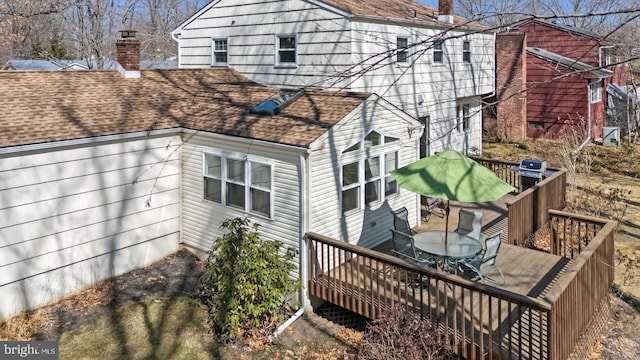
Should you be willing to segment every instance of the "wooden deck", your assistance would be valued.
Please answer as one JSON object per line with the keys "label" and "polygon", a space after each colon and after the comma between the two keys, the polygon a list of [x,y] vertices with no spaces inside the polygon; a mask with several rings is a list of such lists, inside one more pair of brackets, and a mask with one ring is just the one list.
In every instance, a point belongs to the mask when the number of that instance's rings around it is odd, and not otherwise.
{"label": "wooden deck", "polygon": [[[554,280],[560,275],[563,268],[568,264],[569,260],[563,257],[558,256],[543,252],[507,244],[502,244],[499,255],[497,259],[497,263],[503,271],[505,278],[505,284],[502,286],[490,284],[492,286],[519,294],[536,298],[544,295],[545,291]],[[386,242],[374,249],[374,250],[388,254],[391,254],[391,242]]]}
{"label": "wooden deck", "polygon": [[[329,302],[374,320],[391,305],[398,304],[431,319],[451,336],[453,348],[458,355],[468,360],[501,359],[552,359],[585,358],[589,347],[598,334],[598,327],[606,318],[610,287],[613,282],[614,252],[613,247],[616,222],[555,210],[563,208],[566,183],[566,170],[558,170],[556,174],[518,194],[510,194],[495,202],[478,204],[450,202],[448,229],[452,231],[458,222],[458,210],[462,208],[483,213],[483,234],[487,236],[503,230],[502,245],[497,261],[505,276],[505,284],[501,286],[488,285],[460,276],[406,262],[390,254],[391,245],[388,241],[373,249],[364,248],[312,232],[306,234],[308,254],[308,291],[310,296]],[[549,253],[523,247],[542,226],[550,230]],[[510,170],[514,164],[487,159],[482,164],[505,176],[504,180],[517,188],[517,179]],[[445,230],[445,216],[432,214],[429,221],[416,224],[414,231]]]}
{"label": "wooden deck", "polygon": [[[411,264],[407,263],[408,269],[391,265],[368,257],[351,255],[341,265],[324,273],[310,285],[320,292],[320,298],[374,319],[378,315],[375,309],[384,309],[398,303],[411,308],[438,323],[444,329],[448,329],[457,347],[465,349],[458,351],[470,358],[484,358],[479,354],[468,356],[481,351],[490,351],[495,358],[534,359],[546,358],[544,336],[537,335],[546,333],[548,320],[545,310],[523,305],[506,298],[519,295],[541,299],[557,275],[569,261],[565,258],[511,245],[503,244],[498,262],[503,270],[506,282],[504,286],[496,287],[473,283],[462,277],[430,269],[426,272],[417,273],[410,270]],[[477,295],[478,287],[499,289],[507,296]],[[386,243],[374,249],[387,255],[391,246]],[[526,349],[519,353],[513,353],[514,345],[516,349]]]}

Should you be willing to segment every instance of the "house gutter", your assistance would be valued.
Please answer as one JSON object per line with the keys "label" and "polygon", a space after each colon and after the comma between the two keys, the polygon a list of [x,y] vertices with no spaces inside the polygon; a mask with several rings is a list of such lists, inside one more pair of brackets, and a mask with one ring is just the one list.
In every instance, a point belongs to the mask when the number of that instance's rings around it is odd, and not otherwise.
{"label": "house gutter", "polygon": [[[587,135],[584,141],[573,151],[573,155],[576,156],[591,140],[591,102],[590,91],[589,82],[587,85],[587,105],[588,103],[587,110]],[[600,82],[603,79],[599,79]]]}
{"label": "house gutter", "polygon": [[308,260],[307,241],[306,233],[308,221],[307,217],[308,215],[307,206],[308,202],[307,181],[308,176],[307,159],[310,149],[305,152],[301,152],[299,156],[299,166],[300,170],[299,185],[300,198],[299,215],[299,230],[300,242],[299,253],[300,263],[299,271],[302,284],[299,295],[301,305],[299,309],[268,338],[271,343],[286,329],[301,316],[303,315],[308,306],[309,300],[307,294],[308,272],[307,269]]}
{"label": "house gutter", "polygon": [[178,135],[184,130],[181,128],[169,128],[160,130],[142,131],[129,133],[109,135],[68,140],[62,140],[50,142],[44,142],[32,144],[18,145],[8,146],[0,149],[0,158],[6,155],[11,156],[18,153],[24,153],[46,151],[53,149],[57,149],[79,147],[90,145],[98,145],[113,142],[118,142],[126,140],[131,140],[143,138],[161,137],[171,135]]}

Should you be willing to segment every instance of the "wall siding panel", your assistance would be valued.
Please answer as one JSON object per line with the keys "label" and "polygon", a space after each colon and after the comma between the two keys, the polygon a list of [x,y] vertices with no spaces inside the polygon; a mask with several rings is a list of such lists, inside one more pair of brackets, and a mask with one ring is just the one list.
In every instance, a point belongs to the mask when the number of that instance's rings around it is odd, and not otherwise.
{"label": "wall siding panel", "polygon": [[391,196],[381,203],[375,204],[370,208],[342,215],[340,199],[341,195],[340,160],[345,149],[361,140],[372,129],[386,135],[400,138],[401,147],[397,148],[399,155],[399,167],[417,160],[416,138],[409,138],[407,128],[410,124],[400,119],[387,108],[367,100],[361,112],[353,113],[351,118],[338,126],[336,131],[319,145],[320,149],[313,152],[310,156],[309,164],[311,173],[309,178],[311,191],[310,198],[310,230],[319,233],[354,244],[371,247],[389,239],[390,235],[388,229],[392,228],[392,219],[389,210],[404,206],[410,210],[411,224],[416,225],[418,221],[416,208],[417,200],[416,194],[400,189],[399,194]]}
{"label": "wall siding panel", "polygon": [[[441,34],[441,29],[421,27],[412,28],[389,22],[365,22],[358,19],[350,21],[338,14],[301,0],[271,1],[222,1],[182,28],[180,36],[181,67],[206,67],[211,65],[211,38],[228,38],[229,65],[254,81],[269,85],[294,87],[315,86],[377,93],[415,118],[427,115],[431,117],[429,154],[451,148],[465,152],[475,149],[481,150],[482,114],[480,110],[481,96],[494,92],[494,37],[492,33],[466,32],[457,28],[446,33],[445,52],[445,64],[432,63],[432,46],[434,37]],[[297,33],[297,63],[295,67],[286,68],[275,66],[275,34]],[[456,134],[451,131],[455,126],[455,108],[459,100],[474,102],[477,110],[471,120],[471,130],[463,134]],[[408,36],[411,44],[419,44],[411,48],[411,66],[398,66],[391,55],[396,45],[396,36]],[[471,41],[472,62],[467,64],[462,61],[462,39]],[[425,100],[421,104],[418,100],[418,94]],[[376,70],[368,69],[375,63]]]}
{"label": "wall siding panel", "polygon": [[[299,151],[293,150],[289,151],[275,150],[271,147],[228,139],[223,140],[200,135],[191,138],[185,144],[183,150],[183,216],[182,241],[202,255],[210,249],[216,239],[226,232],[220,228],[221,222],[230,217],[247,217],[253,222],[260,224],[259,232],[262,238],[268,240],[281,240],[286,246],[300,249],[300,196],[298,178]],[[243,155],[259,156],[265,159],[271,159],[274,171],[274,214],[272,219],[246,213],[241,210],[203,199],[202,155],[204,151],[233,153]]]}
{"label": "wall siding panel", "polygon": [[0,248],[3,253],[0,263],[0,318],[56,300],[93,283],[148,264],[178,249],[180,222],[180,163],[179,138],[167,136],[117,141],[108,143],[17,153],[6,153],[0,156]]}

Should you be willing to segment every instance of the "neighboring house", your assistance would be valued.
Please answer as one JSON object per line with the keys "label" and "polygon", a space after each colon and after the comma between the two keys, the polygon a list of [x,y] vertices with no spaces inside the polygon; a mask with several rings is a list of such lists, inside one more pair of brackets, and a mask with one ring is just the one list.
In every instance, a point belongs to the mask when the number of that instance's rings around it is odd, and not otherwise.
{"label": "neighboring house", "polygon": [[[8,61],[0,70],[83,70],[94,69],[98,66],[94,63],[89,63],[83,60],[44,60],[40,59],[36,60],[22,60],[14,59]],[[178,60],[140,60],[140,69],[173,69],[178,68]],[[104,66],[105,69],[116,69],[116,61],[106,60]]]}
{"label": "neighboring house", "polygon": [[[0,92],[5,93],[0,109],[3,115],[0,132],[0,318],[56,300],[87,285],[150,263],[183,246],[203,256],[223,232],[219,225],[225,218],[246,216],[259,224],[262,236],[302,250],[299,261],[305,266],[306,250],[303,236],[308,230],[364,246],[374,246],[390,238],[391,208],[408,207],[413,225],[419,223],[419,199],[415,194],[400,189],[388,172],[418,159],[417,144],[423,128],[419,122],[375,94],[318,90],[283,92],[254,83],[232,69],[136,70],[136,65],[114,71],[0,71]],[[135,56],[118,62],[135,65]]]}
{"label": "neighboring house", "polygon": [[453,0],[440,0],[439,10],[410,0],[287,0],[277,1],[255,0],[216,0],[204,7],[171,33],[178,43],[180,68],[230,67],[259,83],[280,87],[305,88],[327,88],[377,93],[426,125],[421,155],[429,155],[444,149],[455,149],[463,152],[480,151],[482,146],[482,111],[481,96],[494,92],[494,34],[481,25],[453,15]]}
{"label": "neighboring house", "polygon": [[508,138],[518,139],[526,137],[541,138],[556,138],[573,134],[592,139],[600,137],[604,126],[619,123],[619,119],[610,118],[607,122],[608,98],[611,91],[626,88],[628,73],[626,65],[615,63],[613,47],[603,36],[584,30],[539,19],[530,19],[517,24],[504,33],[498,34],[496,42],[496,59],[497,74],[496,97],[490,101],[495,103],[496,122],[497,131]]}

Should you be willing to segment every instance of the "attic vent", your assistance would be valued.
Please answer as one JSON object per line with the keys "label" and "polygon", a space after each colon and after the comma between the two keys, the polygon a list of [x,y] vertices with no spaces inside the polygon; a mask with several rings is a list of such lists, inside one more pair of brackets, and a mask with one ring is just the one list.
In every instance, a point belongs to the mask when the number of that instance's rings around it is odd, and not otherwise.
{"label": "attic vent", "polygon": [[257,105],[250,109],[250,113],[264,115],[275,115],[279,113],[279,112],[301,96],[303,92],[302,90],[280,90],[279,92],[265,100],[261,102]]}

